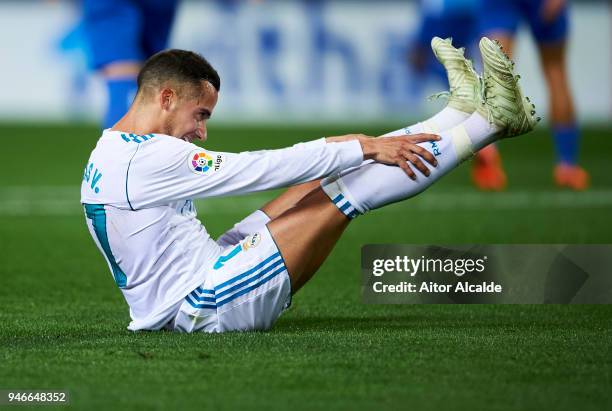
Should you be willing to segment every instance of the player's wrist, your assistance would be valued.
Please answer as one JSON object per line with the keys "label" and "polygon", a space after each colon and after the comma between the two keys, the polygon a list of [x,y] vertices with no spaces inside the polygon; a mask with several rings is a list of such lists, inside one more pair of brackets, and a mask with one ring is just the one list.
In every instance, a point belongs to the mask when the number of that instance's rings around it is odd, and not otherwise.
{"label": "player's wrist", "polygon": [[325,137],[326,144],[327,143],[334,143],[350,141],[351,140],[355,138],[351,138],[348,136],[334,136],[332,137]]}
{"label": "player's wrist", "polygon": [[374,142],[371,140],[366,138],[364,139],[359,139],[359,140],[363,154],[363,159],[366,160],[374,158],[376,151],[374,146]]}
{"label": "player's wrist", "polygon": [[361,141],[359,142],[365,141],[370,139],[371,137],[361,134],[346,134],[348,135],[339,136],[327,137],[325,138],[326,142],[331,143],[344,142],[356,140]]}

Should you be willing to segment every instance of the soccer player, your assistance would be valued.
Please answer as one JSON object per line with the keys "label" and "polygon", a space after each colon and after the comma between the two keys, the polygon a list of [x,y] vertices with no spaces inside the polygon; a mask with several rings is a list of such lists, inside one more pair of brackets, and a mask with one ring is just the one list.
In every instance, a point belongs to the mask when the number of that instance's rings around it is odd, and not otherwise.
{"label": "soccer player", "polygon": [[136,78],[143,62],[152,55],[166,48],[171,28],[177,8],[178,0],[82,0],[82,15],[84,31],[90,57],[90,66],[102,74],[107,87],[107,106],[102,128],[109,128],[119,120],[127,111],[136,93]]}
{"label": "soccer player", "polygon": [[[219,75],[204,58],[189,51],[169,50],[156,54],[145,63],[138,77],[138,93],[127,114],[110,129],[104,130],[85,168],[81,192],[88,227],[130,309],[130,330],[157,330],[163,328],[186,332],[215,332],[268,329],[290,303],[292,297],[318,269],[350,221],[372,210],[416,195],[480,149],[498,139],[528,133],[536,124],[534,107],[523,98],[512,63],[495,43],[485,38],[479,43],[484,62],[483,92],[462,92],[481,85],[473,80],[471,66],[465,62],[466,85],[451,93],[454,100],[478,98],[478,109],[470,115],[447,107],[428,121],[387,134],[386,139],[352,135],[320,139],[284,149],[237,153],[213,152],[194,145],[191,141],[207,139],[206,123],[215,109],[220,87]],[[295,185],[290,189],[238,223],[215,242],[196,217],[193,199],[240,194]],[[437,55],[462,55],[447,41],[435,39],[433,43]],[[428,124],[436,124],[442,130],[439,135],[423,134]]]}
{"label": "soccer player", "polygon": [[514,45],[514,39],[521,19],[527,22],[537,43],[544,75],[548,86],[550,105],[550,115],[557,155],[557,163],[553,172],[553,178],[558,186],[578,190],[587,189],[589,182],[589,176],[585,170],[578,165],[578,150],[580,134],[576,121],[574,108],[568,80],[566,61],[566,48],[568,33],[568,6],[566,0],[484,0],[481,17],[482,33],[498,40],[511,58]]}

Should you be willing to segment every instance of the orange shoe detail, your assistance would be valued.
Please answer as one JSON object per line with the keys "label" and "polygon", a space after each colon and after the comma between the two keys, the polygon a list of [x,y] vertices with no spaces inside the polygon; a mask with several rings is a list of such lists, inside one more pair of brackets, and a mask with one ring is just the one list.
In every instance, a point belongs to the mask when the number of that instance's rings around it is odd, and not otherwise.
{"label": "orange shoe detail", "polygon": [[507,179],[501,163],[501,158],[495,145],[489,145],[477,153],[472,164],[472,180],[474,184],[478,189],[486,191],[503,191],[506,187]]}
{"label": "orange shoe detail", "polygon": [[589,174],[580,166],[561,163],[555,166],[553,173],[554,180],[557,186],[564,188],[568,188],[577,191],[582,191],[588,188],[590,181]]}

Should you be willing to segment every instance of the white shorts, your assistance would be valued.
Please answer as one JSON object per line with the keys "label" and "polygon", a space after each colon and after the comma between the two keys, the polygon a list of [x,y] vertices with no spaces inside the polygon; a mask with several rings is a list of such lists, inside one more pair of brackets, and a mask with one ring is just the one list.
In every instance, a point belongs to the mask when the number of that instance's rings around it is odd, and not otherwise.
{"label": "white shorts", "polygon": [[187,332],[216,332],[262,330],[269,329],[284,310],[291,304],[291,290],[290,279],[283,259],[275,243],[266,226],[262,226],[257,232],[246,237],[236,245],[226,248],[213,266],[205,282],[186,296],[173,322],[173,328],[178,331]]}

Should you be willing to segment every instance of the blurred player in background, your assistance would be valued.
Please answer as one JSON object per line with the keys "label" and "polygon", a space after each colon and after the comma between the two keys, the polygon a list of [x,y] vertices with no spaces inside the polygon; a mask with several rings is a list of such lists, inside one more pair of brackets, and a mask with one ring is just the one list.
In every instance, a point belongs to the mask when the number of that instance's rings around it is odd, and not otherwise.
{"label": "blurred player in background", "polygon": [[424,75],[434,74],[442,80],[446,79],[446,72],[434,57],[431,52],[430,44],[433,37],[452,38],[454,46],[466,48],[466,57],[471,58],[471,53],[479,38],[479,27],[478,12],[480,0],[420,0],[420,20],[418,30],[411,48],[409,56],[410,61],[417,73]]}
{"label": "blurred player in background", "polygon": [[557,154],[557,163],[553,172],[555,182],[558,186],[578,190],[587,189],[589,182],[589,174],[577,164],[580,134],[576,121],[574,108],[568,80],[566,60],[566,47],[568,35],[568,5],[566,0],[482,0],[481,21],[482,33],[498,40],[511,58],[516,34],[520,21],[526,21],[537,43],[544,75],[548,86],[550,103],[550,117]]}
{"label": "blurred player in background", "polygon": [[143,62],[152,55],[166,48],[177,7],[178,0],[82,0],[83,26],[90,58],[90,67],[100,72],[105,80],[108,93],[107,107],[103,122],[103,128],[109,128],[119,120],[127,111],[136,93],[137,88],[136,79]]}

